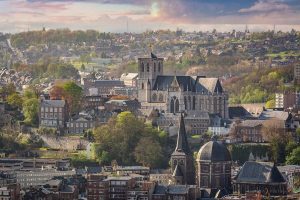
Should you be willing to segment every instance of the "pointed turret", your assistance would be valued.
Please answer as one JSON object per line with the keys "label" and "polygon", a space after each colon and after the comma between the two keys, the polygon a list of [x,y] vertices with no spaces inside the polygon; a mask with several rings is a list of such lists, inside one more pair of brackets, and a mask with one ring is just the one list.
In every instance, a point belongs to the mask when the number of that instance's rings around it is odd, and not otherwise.
{"label": "pointed turret", "polygon": [[188,143],[187,138],[185,126],[183,114],[181,112],[180,123],[178,133],[177,140],[177,144],[175,150],[175,152],[182,152],[186,154],[187,155],[191,153]]}

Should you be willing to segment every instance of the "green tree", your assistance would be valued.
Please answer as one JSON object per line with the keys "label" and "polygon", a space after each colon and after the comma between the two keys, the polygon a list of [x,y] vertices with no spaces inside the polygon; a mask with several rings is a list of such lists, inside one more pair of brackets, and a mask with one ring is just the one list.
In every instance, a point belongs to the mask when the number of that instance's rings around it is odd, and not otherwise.
{"label": "green tree", "polygon": [[290,155],[287,156],[287,164],[296,165],[300,165],[300,147],[295,148],[293,151],[292,151]]}
{"label": "green tree", "polygon": [[26,99],[23,104],[23,113],[25,117],[25,118],[24,122],[31,125],[38,125],[38,120],[39,104],[39,100],[36,98],[29,98],[31,99]]}
{"label": "green tree", "polygon": [[83,89],[74,82],[73,81],[69,81],[67,82],[62,84],[62,87],[64,91],[64,98],[67,102],[70,108],[70,113],[72,114],[80,111],[81,107],[81,102],[83,93]]}
{"label": "green tree", "polygon": [[10,95],[16,93],[16,88],[14,84],[12,83],[8,83],[10,84],[5,85],[0,88],[0,94],[3,100],[4,100]]}
{"label": "green tree", "polygon": [[[154,128],[149,124],[146,124],[141,120],[136,117],[130,112],[122,112],[117,116],[110,119],[107,124],[96,128],[93,132],[93,136],[95,141],[98,145],[97,152],[95,153],[98,157],[99,160],[103,160],[103,155],[105,155],[105,162],[115,160],[119,163],[123,164],[128,165],[136,164],[137,160],[135,153],[134,153],[136,149],[138,144],[142,142],[141,138],[151,138],[146,141],[156,145],[158,144],[162,148],[166,146],[166,134]],[[160,166],[166,163],[162,162],[161,161]],[[103,151],[108,152],[103,154]],[[159,157],[161,155],[155,155]]]}
{"label": "green tree", "polygon": [[7,98],[7,103],[12,106],[16,108],[20,109],[22,108],[23,100],[21,95],[17,93],[12,93],[14,94],[10,94]]}
{"label": "green tree", "polygon": [[162,148],[159,143],[152,138],[150,137],[143,137],[145,138],[141,138],[135,149],[134,154],[136,161],[144,166],[153,167],[151,168],[157,167],[160,165],[160,161],[161,163],[163,157],[162,152]]}
{"label": "green tree", "polygon": [[275,108],[275,100],[273,99],[268,101],[267,101],[265,106],[266,106],[267,109],[274,108]]}

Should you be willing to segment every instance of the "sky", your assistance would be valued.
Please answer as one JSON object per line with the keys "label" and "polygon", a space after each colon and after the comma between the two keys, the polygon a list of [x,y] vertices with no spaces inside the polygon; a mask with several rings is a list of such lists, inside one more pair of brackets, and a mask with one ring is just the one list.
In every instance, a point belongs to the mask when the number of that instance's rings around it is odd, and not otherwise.
{"label": "sky", "polygon": [[142,32],[146,30],[171,29],[174,30],[178,28],[188,31],[204,31],[211,30],[215,28],[219,31],[244,30],[247,24],[250,31],[273,30],[274,26],[276,30],[288,31],[292,29],[300,30],[300,0],[0,0],[0,32],[18,32],[30,30],[42,30],[43,26],[47,29],[68,28],[75,30],[81,29],[82,30],[91,29],[108,32]]}

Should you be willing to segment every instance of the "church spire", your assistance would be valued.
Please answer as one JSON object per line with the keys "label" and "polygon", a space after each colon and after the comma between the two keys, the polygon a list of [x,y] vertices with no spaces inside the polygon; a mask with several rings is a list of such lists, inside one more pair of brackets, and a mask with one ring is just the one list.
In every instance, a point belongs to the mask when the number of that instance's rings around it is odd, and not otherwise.
{"label": "church spire", "polygon": [[179,129],[178,131],[177,144],[175,150],[177,152],[184,152],[186,154],[190,154],[191,152],[188,144],[186,132],[185,127],[183,114],[181,113]]}

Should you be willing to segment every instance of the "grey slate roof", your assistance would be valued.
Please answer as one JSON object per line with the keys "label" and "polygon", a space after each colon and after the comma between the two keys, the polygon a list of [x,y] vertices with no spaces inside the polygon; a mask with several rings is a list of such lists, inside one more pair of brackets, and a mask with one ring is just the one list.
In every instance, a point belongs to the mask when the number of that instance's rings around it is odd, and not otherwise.
{"label": "grey slate roof", "polygon": [[270,110],[265,110],[267,111],[263,111],[259,117],[259,119],[270,119],[275,118],[280,120],[284,120],[284,121],[288,119],[290,117],[290,113],[284,111]]}
{"label": "grey slate roof", "polygon": [[262,183],[260,184],[267,183],[284,183],[286,182],[284,178],[277,168],[274,164],[275,163],[267,162],[263,162],[247,161],[243,166],[235,178],[236,183],[237,182],[248,183]]}
{"label": "grey slate roof", "polygon": [[245,120],[241,122],[242,123],[238,125],[240,126],[247,127],[255,127],[263,125],[263,123],[266,121],[264,120]]}
{"label": "grey slate roof", "polygon": [[202,161],[220,162],[223,161],[231,161],[231,157],[230,153],[224,144],[220,142],[216,141],[210,141],[203,145],[200,149],[197,156],[197,160]]}
{"label": "grey slate roof", "polygon": [[47,107],[64,107],[65,105],[65,100],[43,100],[41,103],[42,106]]}
{"label": "grey slate roof", "polygon": [[162,75],[164,76],[157,76],[155,83],[152,89],[155,90],[161,90],[166,91],[172,84],[175,78],[181,88],[185,91],[201,92],[206,93],[210,92],[211,93],[218,92],[222,93],[223,89],[218,78],[208,78],[200,76],[168,76]]}

